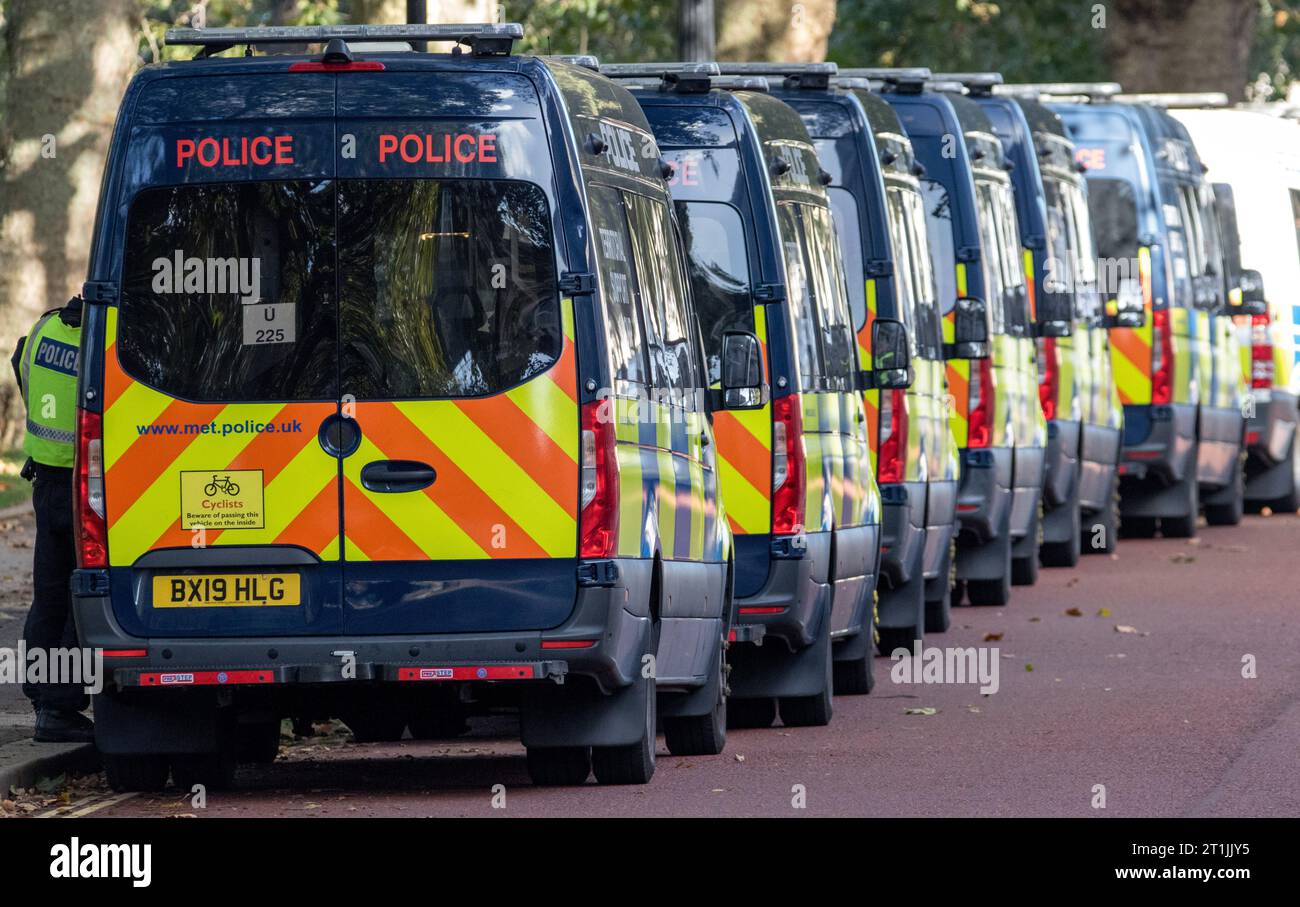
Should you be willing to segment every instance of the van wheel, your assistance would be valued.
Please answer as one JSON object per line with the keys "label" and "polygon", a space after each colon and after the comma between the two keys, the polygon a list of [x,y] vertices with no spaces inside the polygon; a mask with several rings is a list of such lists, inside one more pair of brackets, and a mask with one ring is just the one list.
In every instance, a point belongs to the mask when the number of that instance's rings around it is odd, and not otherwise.
{"label": "van wheel", "polygon": [[677,756],[718,755],[725,747],[728,716],[728,706],[725,692],[726,678],[724,648],[719,644],[719,678],[717,699],[712,709],[704,715],[690,716],[665,717],[662,722],[666,745],[671,754]]}
{"label": "van wheel", "polygon": [[775,721],[777,709],[775,699],[769,697],[756,699],[733,699],[728,702],[727,725],[729,729],[769,728]]}
{"label": "van wheel", "polygon": [[917,632],[917,628],[914,626],[901,628],[879,628],[879,640],[877,644],[877,650],[881,656],[890,657],[895,649],[902,648],[911,653],[914,642],[923,638],[923,634]]}
{"label": "van wheel", "polygon": [[1237,469],[1233,483],[1232,496],[1229,502],[1205,505],[1204,511],[1207,523],[1214,526],[1234,526],[1240,523],[1244,514],[1244,477],[1242,469]]}
{"label": "van wheel", "polygon": [[404,714],[382,709],[368,714],[355,714],[341,718],[352,733],[355,743],[393,742],[401,739],[406,728],[407,720]]}
{"label": "van wheel", "polygon": [[1169,518],[1164,516],[1160,520],[1160,528],[1163,535],[1167,538],[1194,538],[1197,533],[1197,523],[1199,515],[1199,487],[1193,467],[1192,473],[1184,478],[1186,510],[1183,516]]}
{"label": "van wheel", "polygon": [[224,748],[218,752],[172,757],[172,775],[175,786],[183,792],[190,792],[195,785],[202,785],[209,790],[224,790],[232,787],[236,766],[234,749]]}
{"label": "van wheel", "polygon": [[1271,502],[1270,507],[1277,514],[1295,514],[1300,508],[1300,449],[1300,429],[1293,429],[1293,435],[1288,460],[1291,467],[1290,485],[1287,493]]}
{"label": "van wheel", "polygon": [[269,722],[261,722],[249,724],[240,724],[236,731],[236,756],[238,762],[258,764],[269,764],[274,762],[278,755],[280,739],[280,720]]}
{"label": "van wheel", "polygon": [[590,747],[528,747],[527,752],[527,768],[533,784],[537,786],[576,786],[584,784],[591,772],[591,759],[592,753]]}
{"label": "van wheel", "polygon": [[809,696],[791,697],[783,697],[778,700],[781,719],[785,727],[816,727],[825,726],[830,723],[833,712],[833,647],[827,643],[823,689],[817,693]]}
{"label": "van wheel", "polygon": [[1051,568],[1076,566],[1081,556],[1082,538],[1081,513],[1076,501],[1073,498],[1064,505],[1071,509],[1070,517],[1071,525],[1069,535],[1065,541],[1044,543],[1040,546],[1039,558],[1043,566]]}
{"label": "van wheel", "polygon": [[[925,629],[927,633],[936,633],[945,632],[951,627],[951,609],[953,601],[953,575],[955,571],[955,539],[951,539],[946,556],[938,574],[934,579],[926,582]],[[935,591],[940,592],[937,596],[931,597]]]}
{"label": "van wheel", "polygon": [[860,632],[865,635],[865,651],[860,658],[845,661],[835,660],[833,664],[833,695],[865,695],[871,692],[875,684],[874,672],[875,626],[875,609],[874,604],[869,610],[865,625]]}
{"label": "van wheel", "polygon": [[102,754],[102,762],[108,784],[116,792],[160,792],[166,785],[169,769],[169,762],[166,756],[150,754]]}
{"label": "van wheel", "polygon": [[1150,517],[1121,517],[1120,531],[1121,537],[1136,539],[1148,539],[1154,537],[1157,529],[1157,519]]}
{"label": "van wheel", "polygon": [[654,776],[656,758],[656,695],[654,678],[648,678],[643,681],[645,722],[641,739],[630,745],[592,748],[592,770],[598,783],[602,785],[622,785],[645,784]]}
{"label": "van wheel", "polygon": [[1011,556],[1012,543],[1009,534],[1004,533],[995,543],[1005,546],[1005,566],[999,578],[987,580],[967,580],[967,594],[971,604],[977,606],[1005,606],[1010,601],[1012,580],[1013,562]]}

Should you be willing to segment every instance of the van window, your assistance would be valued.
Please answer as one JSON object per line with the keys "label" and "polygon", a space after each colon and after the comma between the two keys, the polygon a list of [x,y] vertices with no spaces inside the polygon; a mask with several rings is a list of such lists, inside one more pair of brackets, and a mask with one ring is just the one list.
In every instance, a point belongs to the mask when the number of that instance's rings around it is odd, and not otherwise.
{"label": "van window", "polygon": [[1011,186],[1004,183],[996,183],[989,186],[1000,239],[999,247],[1005,298],[1007,309],[1007,323],[1009,331],[1020,336],[1029,336],[1032,322],[1032,314],[1029,309],[1019,232]]}
{"label": "van window", "polygon": [[802,232],[795,206],[790,203],[782,203],[777,206],[779,234],[785,263],[787,300],[793,317],[801,390],[812,391],[822,389],[824,369],[820,338],[821,326],[813,296],[814,289],[809,267],[805,260]]}
{"label": "van window", "polygon": [[[328,399],[338,397],[337,312],[334,236],[334,186],[328,182],[289,181],[194,185],[146,189],[134,197],[128,219],[117,342],[118,359],[131,376],[171,396],[197,401],[246,402]],[[280,335],[257,337],[257,317],[268,311],[246,302],[289,306],[278,311],[292,327]]]}
{"label": "van window", "polygon": [[663,202],[625,191],[623,196],[632,230],[632,243],[655,386],[685,393],[698,388],[693,361],[693,355],[683,287],[679,280],[680,266],[667,207]]}
{"label": "van window", "polygon": [[702,331],[710,385],[721,380],[721,350],[724,333],[735,330],[754,332],[755,324],[743,224],[738,210],[724,203],[690,201],[676,204],[689,260],[689,272],[695,307]]}
{"label": "van window", "polygon": [[861,226],[859,221],[857,204],[852,194],[842,187],[828,187],[828,193],[835,224],[842,241],[843,261],[849,292],[849,303],[852,325],[855,330],[864,326],[866,318],[865,280]]}
{"label": "van window", "polygon": [[811,205],[799,205],[804,221],[806,248],[816,276],[817,303],[822,322],[824,360],[832,388],[844,391],[854,390],[855,358],[856,347],[847,298],[847,290],[841,260],[841,242],[829,209]]}
{"label": "van window", "polygon": [[980,238],[980,264],[984,278],[986,303],[991,317],[991,332],[999,334],[1006,334],[1010,321],[1007,289],[1004,283],[1005,264],[1002,260],[1000,228],[991,186],[986,182],[979,180],[976,184],[976,206]]}
{"label": "van window", "polygon": [[920,355],[927,359],[938,360],[943,358],[941,345],[942,329],[935,289],[934,276],[929,254],[927,233],[922,203],[919,194],[908,189],[900,193],[906,215],[905,225],[910,247],[915,297],[916,329],[916,342]]}
{"label": "van window", "polygon": [[904,324],[913,340],[913,354],[917,353],[916,282],[917,264],[913,259],[914,248],[908,235],[907,221],[908,217],[901,190],[891,187],[886,190],[888,227],[894,260],[894,283],[898,300],[898,317]]}
{"label": "van window", "polygon": [[1098,279],[1096,255],[1086,201],[1079,185],[1065,184],[1061,189],[1061,199],[1065,208],[1069,230],[1069,247],[1072,255],[1065,267],[1074,288],[1076,317],[1083,319],[1092,327],[1102,324],[1103,313],[1097,285]]}
{"label": "van window", "polygon": [[549,208],[544,192],[537,185],[507,180],[342,180],[338,190],[338,239],[340,302],[340,365],[343,391],[364,399],[389,399],[480,396],[502,392],[546,370],[558,359],[563,344]]}
{"label": "van window", "polygon": [[1135,193],[1132,185],[1126,180],[1107,178],[1089,178],[1088,183],[1088,206],[1099,259],[1113,261],[1136,261],[1139,249],[1138,216]]}
{"label": "van window", "polygon": [[622,198],[617,190],[603,185],[590,185],[589,190],[590,211],[597,253],[598,269],[607,322],[606,340],[609,354],[611,374],[618,380],[649,386],[648,369],[645,358],[645,333],[634,300],[634,294],[639,292],[634,284],[635,278],[632,262],[632,250]]}
{"label": "van window", "polygon": [[943,314],[947,314],[955,305],[958,293],[956,284],[955,231],[951,201],[945,187],[939,181],[926,179],[920,181],[925,200],[925,210],[928,227],[929,248],[936,282],[940,307]]}

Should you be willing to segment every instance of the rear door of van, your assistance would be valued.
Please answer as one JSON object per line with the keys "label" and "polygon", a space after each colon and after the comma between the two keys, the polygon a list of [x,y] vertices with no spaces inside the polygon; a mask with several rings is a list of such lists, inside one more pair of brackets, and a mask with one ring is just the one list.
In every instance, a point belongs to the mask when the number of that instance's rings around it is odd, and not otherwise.
{"label": "rear door of van", "polygon": [[103,344],[103,430],[109,562],[115,615],[125,631],[136,636],[332,634],[342,627],[339,460],[318,442],[318,430],[338,415],[337,284],[334,257],[334,78],[320,73],[295,77],[290,105],[283,84],[258,76],[211,73],[200,76],[142,78],[122,134],[128,138],[100,217],[109,219],[120,292],[118,306],[107,308]]}

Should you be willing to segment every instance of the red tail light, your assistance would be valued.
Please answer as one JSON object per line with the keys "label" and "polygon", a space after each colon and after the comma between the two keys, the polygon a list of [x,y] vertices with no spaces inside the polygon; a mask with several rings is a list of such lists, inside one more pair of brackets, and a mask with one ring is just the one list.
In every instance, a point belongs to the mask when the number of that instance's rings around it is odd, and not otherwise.
{"label": "red tail light", "polygon": [[968,448],[986,448],[991,440],[994,389],[992,358],[974,359],[969,382],[969,411],[967,442]]}
{"label": "red tail light", "polygon": [[802,429],[801,401],[799,394],[790,394],[772,402],[773,422],[772,533],[777,534],[797,534],[804,531],[803,524],[806,494],[805,448]]}
{"label": "red tail light", "polygon": [[83,568],[104,568],[108,567],[107,550],[107,529],[105,515],[104,476],[102,429],[102,415],[84,410],[78,410],[77,426],[75,524],[78,565]]}
{"label": "red tail light", "polygon": [[615,443],[615,423],[610,400],[588,402],[583,405],[581,419],[581,479],[580,556],[584,558],[609,558],[616,553],[619,522],[619,476]]}
{"label": "red tail light", "polygon": [[879,429],[878,481],[882,483],[901,483],[904,478],[907,451],[908,419],[905,390],[895,389],[880,392]]}
{"label": "red tail light", "polygon": [[1152,314],[1152,404],[1168,404],[1172,401],[1173,355],[1169,309],[1156,309]]}
{"label": "red tail light", "polygon": [[1050,421],[1055,418],[1059,389],[1059,366],[1056,339],[1051,337],[1038,338],[1039,356],[1039,390],[1040,402],[1046,419]]}
{"label": "red tail light", "polygon": [[1257,389],[1271,388],[1274,380],[1274,371],[1273,350],[1270,333],[1270,319],[1268,314],[1257,314],[1252,316],[1251,325],[1251,387]]}

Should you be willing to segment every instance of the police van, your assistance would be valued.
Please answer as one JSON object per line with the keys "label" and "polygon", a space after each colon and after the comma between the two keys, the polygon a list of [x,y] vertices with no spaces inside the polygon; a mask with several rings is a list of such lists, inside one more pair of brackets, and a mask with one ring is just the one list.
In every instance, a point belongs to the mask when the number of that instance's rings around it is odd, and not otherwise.
{"label": "police van", "polygon": [[1122,532],[1148,538],[1158,529],[1167,537],[1194,537],[1204,492],[1207,521],[1230,524],[1240,519],[1243,424],[1240,380],[1222,285],[1222,254],[1218,245],[1211,190],[1201,162],[1185,130],[1166,111],[1147,104],[1114,102],[1120,88],[1112,83],[1076,85],[1030,86],[1055,100],[1048,105],[1061,114],[1076,142],[1079,160],[1087,167],[1088,195],[1109,309],[1144,307],[1144,326],[1111,331],[1112,362],[1124,411],[1124,442],[1120,465]]}
{"label": "police van", "polygon": [[[785,726],[822,725],[831,720],[834,662],[855,663],[858,671],[870,672],[873,595],[877,571],[880,504],[870,462],[857,346],[838,240],[826,188],[829,177],[819,164],[811,139],[796,111],[770,94],[766,78],[722,78],[713,64],[602,65],[601,72],[629,81],[674,172],[669,181],[681,222],[712,381],[729,357],[728,341],[737,331],[758,336],[771,399],[752,411],[729,411],[716,419],[722,494],[736,540],[736,625],[763,627],[761,644],[739,640],[730,652],[728,717],[733,726],[770,726],[778,710]],[[896,383],[907,381],[900,324],[893,323],[894,337],[873,350],[882,369],[872,377]]]}
{"label": "police van", "polygon": [[978,309],[988,334],[989,355],[976,358],[955,355],[948,360],[949,418],[961,456],[961,475],[956,507],[959,526],[954,603],[965,597],[975,605],[1003,605],[1009,601],[1011,584],[1031,584],[1037,577],[1042,479],[1047,430],[1038,396],[1033,321],[1023,265],[1013,196],[1004,150],[982,108],[957,90],[936,91],[926,70],[844,70],[845,74],[879,81],[884,98],[895,108],[926,171],[920,181],[925,200],[931,251],[944,318],[945,340],[959,350],[957,324]]}
{"label": "police van", "polygon": [[[924,205],[917,177],[923,172],[894,110],[869,88],[867,80],[837,77],[835,64],[723,64],[723,73],[766,75],[773,81],[773,94],[798,110],[815,143],[819,159],[830,176],[827,189],[841,238],[860,367],[870,370],[874,325],[879,318],[902,322],[907,330],[912,381],[907,387],[872,387],[864,392],[872,450],[883,507],[877,630],[882,655],[950,625],[951,581],[958,468],[956,451],[945,410],[946,380],[939,301],[930,259]],[[869,690],[872,675],[859,672],[860,662],[836,662],[836,692]]]}
{"label": "police van", "polygon": [[[936,79],[958,81],[985,111],[1006,152],[1014,191],[1027,286],[1034,318],[1038,360],[1038,397],[1049,426],[1044,472],[1041,562],[1047,566],[1075,566],[1082,551],[1109,551],[1115,548],[1118,525],[1117,472],[1123,417],[1111,369],[1106,319],[1097,286],[1097,270],[1084,180],[1062,120],[1033,97],[998,93],[1003,80],[999,73],[936,74]],[[1124,316],[1131,326],[1141,315]]]}
{"label": "police van", "polygon": [[[517,707],[531,777],[540,784],[642,783],[654,773],[657,720],[674,752],[716,752],[725,734],[724,651],[732,580],[730,531],[720,501],[709,401],[747,406],[764,393],[754,360],[722,370],[720,394],[704,394],[705,363],[662,162],[642,112],[624,88],[571,63],[511,55],[518,24],[172,30],[168,42],[199,48],[194,59],[143,68],[125,94],[109,155],[87,286],[76,466],[79,546],[73,601],[82,644],[104,649],[110,682],[95,704],[98,746],[115,789],[156,789],[167,781],[227,784],[237,758],[273,758],[282,716],[341,717],[361,740],[454,733],[465,714],[501,704]],[[349,42],[451,41],[455,53],[355,52]],[[311,44],[324,52],[262,55],[255,48]],[[758,346],[741,332],[740,355]]]}
{"label": "police van", "polygon": [[1220,101],[1179,95],[1168,103],[1172,114],[1186,126],[1210,172],[1217,206],[1232,223],[1224,223],[1225,252],[1232,255],[1232,233],[1240,242],[1236,271],[1241,298],[1233,300],[1244,370],[1250,386],[1247,408],[1246,509],[1256,511],[1266,506],[1280,512],[1295,512],[1300,505],[1300,453],[1295,442],[1300,371],[1296,369],[1296,305],[1286,298],[1285,288],[1300,285],[1300,243],[1295,225],[1300,222],[1300,133],[1293,122],[1257,111],[1205,108],[1222,106]]}

